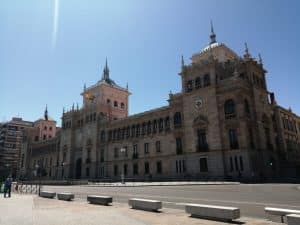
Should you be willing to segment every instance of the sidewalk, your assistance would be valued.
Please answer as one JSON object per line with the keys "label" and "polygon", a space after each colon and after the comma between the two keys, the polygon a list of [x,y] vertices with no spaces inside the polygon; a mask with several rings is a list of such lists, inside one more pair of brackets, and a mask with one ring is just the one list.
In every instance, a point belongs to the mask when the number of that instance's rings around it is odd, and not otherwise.
{"label": "sidewalk", "polygon": [[[181,225],[185,224],[192,225],[223,225],[228,223],[214,221],[195,218],[192,218],[182,210],[165,208],[159,213],[130,209],[127,204],[113,203],[113,206],[106,206],[92,205],[85,202],[77,201],[70,202],[60,201],[56,199],[46,199],[31,195],[13,195],[12,198],[0,198],[0,224],[3,225]],[[233,224],[258,225],[279,225],[279,223],[274,223],[266,220],[247,218],[243,217]]]}
{"label": "sidewalk", "polygon": [[221,181],[203,182],[198,181],[194,182],[188,182],[184,181],[180,182],[181,181],[177,182],[127,182],[124,184],[123,184],[120,182],[114,182],[110,183],[100,182],[99,183],[95,182],[89,182],[88,185],[91,186],[99,186],[123,187],[142,186],[175,186],[194,185],[238,185],[241,183],[239,182],[225,182]]}

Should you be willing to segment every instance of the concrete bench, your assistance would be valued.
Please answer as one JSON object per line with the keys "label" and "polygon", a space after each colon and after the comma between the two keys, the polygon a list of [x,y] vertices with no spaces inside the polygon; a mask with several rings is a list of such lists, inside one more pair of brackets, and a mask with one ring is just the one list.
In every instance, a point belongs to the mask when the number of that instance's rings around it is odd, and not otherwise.
{"label": "concrete bench", "polygon": [[277,208],[265,207],[264,209],[266,214],[274,215],[282,217],[281,218],[281,222],[284,223],[284,216],[288,215],[289,214],[300,214],[300,210],[293,210],[289,209]]}
{"label": "concrete bench", "polygon": [[109,205],[107,204],[112,203],[113,199],[111,196],[102,196],[92,195],[88,195],[87,197],[87,201],[93,204]]}
{"label": "concrete bench", "polygon": [[189,204],[185,205],[185,211],[190,214],[194,217],[198,217],[212,219],[222,220],[226,221],[230,221],[234,219],[238,219],[240,216],[240,210],[239,208],[220,206],[212,205],[192,204]]}
{"label": "concrete bench", "polygon": [[299,225],[300,223],[300,215],[298,214],[288,214],[287,216],[286,214],[287,220],[287,224],[290,225]]}
{"label": "concrete bench", "polygon": [[73,193],[57,193],[57,197],[59,200],[70,201],[74,199],[74,197],[75,197]]}
{"label": "concrete bench", "polygon": [[53,198],[57,195],[56,194],[55,192],[41,191],[40,193],[40,197],[49,198]]}
{"label": "concrete bench", "polygon": [[133,199],[129,199],[128,202],[129,206],[130,206],[134,209],[139,209],[153,211],[157,211],[162,208],[162,202],[157,200],[144,199],[132,198]]}

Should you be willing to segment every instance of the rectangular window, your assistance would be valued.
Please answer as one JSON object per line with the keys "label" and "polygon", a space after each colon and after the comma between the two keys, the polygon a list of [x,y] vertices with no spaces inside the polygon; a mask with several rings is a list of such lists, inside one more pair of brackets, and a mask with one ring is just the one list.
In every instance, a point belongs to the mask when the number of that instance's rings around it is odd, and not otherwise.
{"label": "rectangular window", "polygon": [[145,154],[149,154],[149,143],[144,143],[144,152]]}
{"label": "rectangular window", "polygon": [[118,158],[119,156],[119,149],[118,148],[114,148],[114,158]]}
{"label": "rectangular window", "polygon": [[136,162],[133,166],[133,173],[134,175],[138,175],[138,165]]}
{"label": "rectangular window", "polygon": [[230,149],[238,149],[239,147],[237,133],[235,129],[229,129],[229,137],[230,145]]}
{"label": "rectangular window", "polygon": [[161,174],[162,172],[162,165],[161,161],[158,161],[156,164],[157,170],[157,174]]}
{"label": "rectangular window", "polygon": [[197,131],[198,135],[198,151],[200,152],[204,152],[208,151],[208,147],[206,135],[206,131],[203,129],[201,129]]}
{"label": "rectangular window", "polygon": [[230,159],[230,172],[233,172],[234,168],[233,167],[233,160],[231,156]]}
{"label": "rectangular window", "polygon": [[118,165],[114,165],[114,176],[118,176],[118,172],[119,174],[118,169]]}
{"label": "rectangular window", "polygon": [[207,158],[200,158],[199,163],[200,161],[200,172],[208,172],[208,169]]}
{"label": "rectangular window", "polygon": [[156,141],[156,152],[161,152],[161,146],[160,141]]}
{"label": "rectangular window", "polygon": [[100,154],[101,154],[100,157],[100,162],[104,162],[104,149],[101,149]]}
{"label": "rectangular window", "polygon": [[138,158],[138,151],[137,144],[136,144],[134,145],[133,146],[133,157],[134,159]]}
{"label": "rectangular window", "polygon": [[124,164],[123,168],[123,172],[126,177],[128,172],[128,168],[127,164]]}
{"label": "rectangular window", "polygon": [[242,172],[244,170],[243,159],[241,155],[240,158],[240,168]]}
{"label": "rectangular window", "polygon": [[182,154],[182,140],[179,136],[179,138],[176,138],[176,153],[179,154],[177,155]]}
{"label": "rectangular window", "polygon": [[145,165],[145,174],[149,174],[150,172],[149,163],[147,162],[146,161],[144,167]]}
{"label": "rectangular window", "polygon": [[239,171],[238,160],[236,155],[234,159],[235,159],[235,167],[236,171]]}

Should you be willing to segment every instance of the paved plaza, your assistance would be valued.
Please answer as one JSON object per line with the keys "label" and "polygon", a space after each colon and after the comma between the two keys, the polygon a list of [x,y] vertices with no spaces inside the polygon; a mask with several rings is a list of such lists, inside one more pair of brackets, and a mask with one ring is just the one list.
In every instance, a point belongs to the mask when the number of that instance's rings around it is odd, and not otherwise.
{"label": "paved plaza", "polygon": [[[3,225],[97,225],[168,225],[180,225],[184,224],[195,225],[218,225],[227,224],[229,223],[200,219],[191,217],[179,209],[163,208],[161,212],[159,213],[130,209],[127,204],[121,203],[115,203],[111,206],[107,206],[91,205],[84,201],[74,201],[70,202],[60,201],[56,199],[46,199],[31,195],[19,195],[15,194],[9,199],[0,198],[0,224]],[[278,225],[280,224],[261,219],[257,219],[246,217],[240,217],[242,218],[233,224],[260,225]]]}

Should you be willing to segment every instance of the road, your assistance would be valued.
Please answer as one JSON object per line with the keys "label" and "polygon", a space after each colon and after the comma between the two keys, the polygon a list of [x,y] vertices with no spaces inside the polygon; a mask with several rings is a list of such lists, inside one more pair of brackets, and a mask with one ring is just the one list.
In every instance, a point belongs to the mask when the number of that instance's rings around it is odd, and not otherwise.
{"label": "road", "polygon": [[128,199],[133,197],[154,199],[163,201],[163,206],[170,208],[184,208],[184,203],[194,203],[220,205],[238,207],[241,209],[241,215],[244,216],[258,218],[265,218],[264,210],[262,209],[266,206],[281,208],[300,209],[300,195],[299,184],[242,184],[240,185],[198,185],[176,186],[161,186],[127,187],[101,187],[85,185],[83,186],[43,186],[43,190],[61,192],[71,192],[75,193],[77,200],[85,200],[87,195],[91,194],[102,195],[108,195],[113,196],[115,202],[127,203]]}

